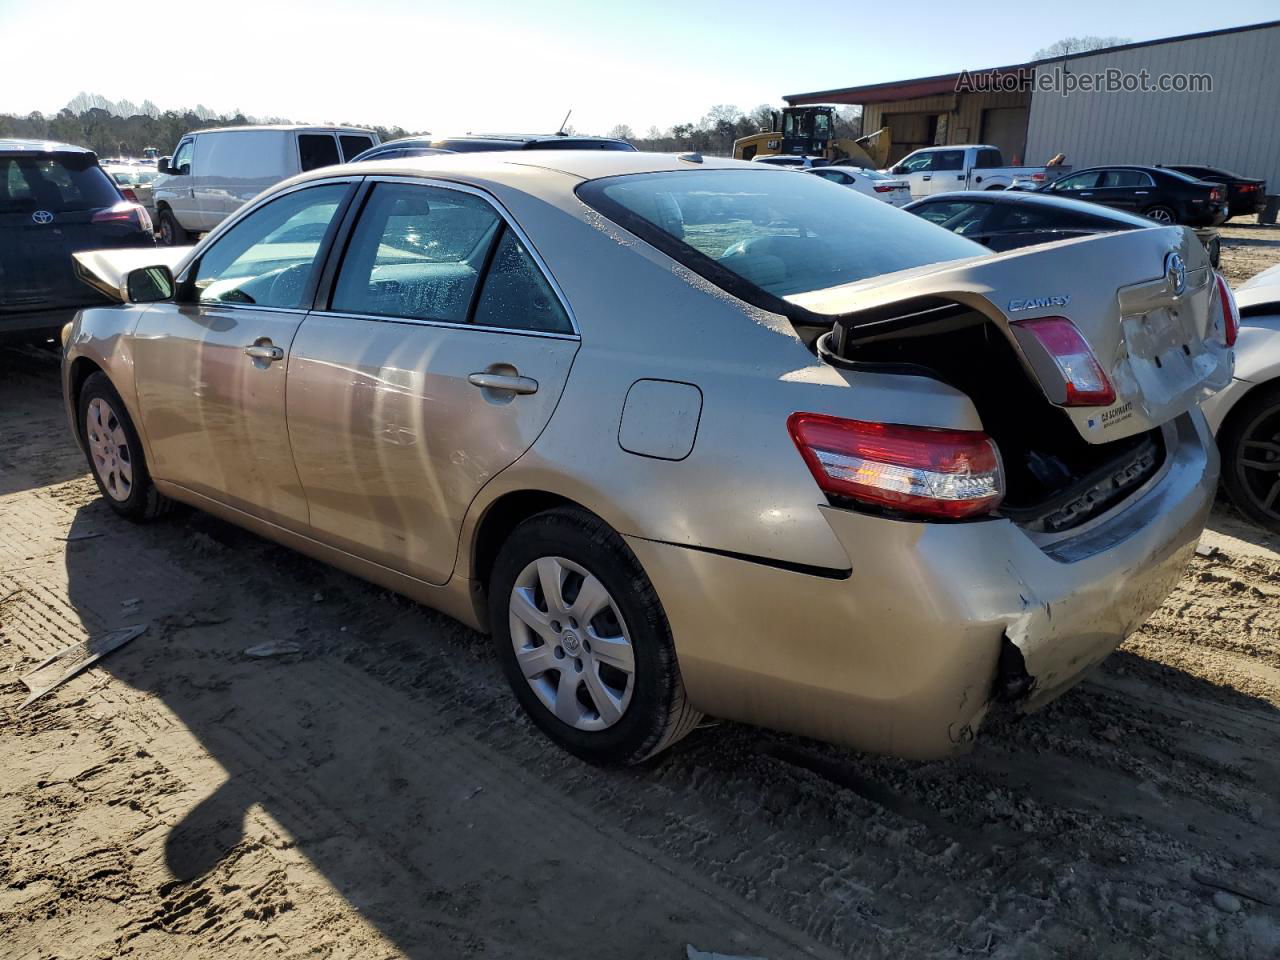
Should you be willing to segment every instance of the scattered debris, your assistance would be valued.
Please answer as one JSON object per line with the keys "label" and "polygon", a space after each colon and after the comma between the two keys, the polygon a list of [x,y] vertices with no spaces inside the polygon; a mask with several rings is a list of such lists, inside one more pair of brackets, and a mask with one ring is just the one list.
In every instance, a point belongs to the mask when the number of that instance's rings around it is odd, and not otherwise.
{"label": "scattered debris", "polygon": [[[1246,882],[1232,878],[1227,878],[1194,868],[1190,874],[1198,882],[1206,886],[1238,895],[1265,905],[1280,905],[1280,895],[1266,892]],[[1217,899],[1215,895],[1215,904]]]}
{"label": "scattered debris", "polygon": [[135,608],[142,603],[141,598],[130,598],[121,602],[121,606],[127,608]]}
{"label": "scattered debris", "polygon": [[288,640],[274,641],[258,645],[246,649],[242,652],[247,656],[255,658],[267,658],[302,653],[302,648],[298,643]]}
{"label": "scattered debris", "polygon": [[1215,555],[1219,552],[1217,547],[1207,544],[1202,540],[1196,545],[1195,554],[1201,557],[1211,557]]}
{"label": "scattered debris", "polygon": [[61,536],[54,538],[60,541],[69,542],[76,542],[84,540],[91,539],[103,536],[102,532],[81,532],[77,533],[73,533],[67,536]]}
{"label": "scattered debris", "polygon": [[32,692],[20,706],[26,707],[94,663],[106,654],[122,646],[146,631],[146,625],[136,625],[115,630],[70,646],[54,654],[41,663],[31,672],[21,678],[22,683]]}
{"label": "scattered debris", "polygon": [[1228,913],[1237,913],[1244,907],[1239,897],[1223,891],[1216,891],[1213,896],[1213,903],[1222,911]]}
{"label": "scattered debris", "polygon": [[686,944],[686,960],[765,960],[765,958],[757,957],[751,957],[739,955],[729,955],[713,952],[706,952],[698,949],[690,944]]}
{"label": "scattered debris", "polygon": [[0,599],[0,604],[5,603],[21,594],[25,592],[25,588],[18,587],[12,590],[1,598]]}

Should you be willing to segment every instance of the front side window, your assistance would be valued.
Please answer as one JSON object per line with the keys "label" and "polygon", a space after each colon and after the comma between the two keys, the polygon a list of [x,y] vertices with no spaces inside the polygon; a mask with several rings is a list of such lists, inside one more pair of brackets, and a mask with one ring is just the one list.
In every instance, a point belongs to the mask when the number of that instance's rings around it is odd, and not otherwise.
{"label": "front side window", "polygon": [[909,156],[900,164],[900,168],[906,173],[928,172],[934,168],[934,162],[935,154],[931,151],[916,154]]}
{"label": "front side window", "polygon": [[194,285],[199,303],[235,303],[286,308],[303,308],[305,296],[324,237],[348,190],[349,184],[329,184],[295,191],[262,206],[235,224],[206,251],[196,268]]}
{"label": "front side window", "polygon": [[957,171],[963,169],[964,161],[964,151],[959,150],[936,151],[934,155],[933,171]]}
{"label": "front side window", "polygon": [[330,308],[337,312],[465,323],[482,268],[502,221],[490,203],[467,193],[422,185],[380,182],[374,187],[352,235],[335,286]]}
{"label": "front side window", "polygon": [[181,142],[171,161],[171,168],[178,175],[191,175],[191,163],[194,146],[194,140],[188,139]]}
{"label": "front side window", "polygon": [[824,113],[820,113],[815,116],[814,121],[814,137],[820,139],[828,139],[830,135],[830,116]]}
{"label": "front side window", "polygon": [[982,247],[886,204],[873,202],[853,190],[830,191],[815,178],[768,170],[726,169],[641,174],[592,180],[579,186],[578,195],[593,208],[654,245],[705,278],[751,301],[804,293],[927,264],[986,254]]}
{"label": "front side window", "polygon": [[1096,185],[1099,175],[1098,171],[1090,171],[1064,177],[1053,182],[1052,189],[1056,192],[1068,192],[1091,189]]}
{"label": "front side window", "polygon": [[317,168],[339,164],[339,160],[337,144],[333,134],[299,134],[298,141],[301,171],[306,172]]}

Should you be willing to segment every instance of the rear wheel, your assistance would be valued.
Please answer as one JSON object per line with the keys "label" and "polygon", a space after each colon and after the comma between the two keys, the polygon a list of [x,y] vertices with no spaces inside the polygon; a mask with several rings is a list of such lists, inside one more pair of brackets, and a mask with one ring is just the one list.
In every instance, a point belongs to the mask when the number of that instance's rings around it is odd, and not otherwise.
{"label": "rear wheel", "polygon": [[1143,215],[1162,225],[1173,225],[1176,221],[1176,216],[1174,212],[1170,207],[1162,205],[1155,205],[1144,210]]}
{"label": "rear wheel", "polygon": [[536,515],[520,524],[503,546],[490,577],[489,612],[496,650],[514,694],[534,722],[557,743],[585,760],[598,763],[637,763],[663,750],[690,732],[701,716],[686,700],[667,619],[649,580],[622,538],[596,517],[576,509],[560,508]]}
{"label": "rear wheel", "polygon": [[89,376],[81,390],[78,407],[81,436],[91,471],[104,498],[114,512],[136,522],[151,520],[167,511],[171,502],[157,491],[151,481],[139,438],[119,395],[104,373],[98,372]]}
{"label": "rear wheel", "polygon": [[1219,444],[1223,459],[1223,485],[1234,504],[1255,522],[1274,532],[1280,533],[1280,383],[1249,393],[1232,413],[1219,438]]}
{"label": "rear wheel", "polygon": [[159,231],[161,242],[168,246],[175,246],[188,244],[191,240],[191,234],[187,231],[177,222],[176,218],[170,209],[166,207],[159,210]]}

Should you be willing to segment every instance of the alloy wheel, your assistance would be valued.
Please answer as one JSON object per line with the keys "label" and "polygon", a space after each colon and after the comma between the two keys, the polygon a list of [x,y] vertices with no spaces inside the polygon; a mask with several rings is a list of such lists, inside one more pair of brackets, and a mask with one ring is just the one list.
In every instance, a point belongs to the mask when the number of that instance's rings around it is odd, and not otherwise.
{"label": "alloy wheel", "polygon": [[100,397],[95,397],[88,404],[85,419],[85,435],[94,467],[105,491],[112,499],[122,502],[128,499],[133,489],[133,459],[121,421],[107,401]]}
{"label": "alloy wheel", "polygon": [[1280,521],[1280,405],[1264,408],[1245,428],[1240,438],[1236,468],[1245,491],[1260,511],[1274,520]]}
{"label": "alloy wheel", "polygon": [[1165,225],[1172,225],[1174,222],[1174,217],[1167,209],[1161,208],[1154,208],[1147,213],[1146,216],[1156,222]]}
{"label": "alloy wheel", "polygon": [[586,568],[565,558],[547,556],[527,564],[516,579],[509,600],[510,636],[522,675],[542,704],[563,722],[581,731],[599,731],[612,726],[621,719],[630,704],[635,684],[635,651],[619,608],[601,581]]}

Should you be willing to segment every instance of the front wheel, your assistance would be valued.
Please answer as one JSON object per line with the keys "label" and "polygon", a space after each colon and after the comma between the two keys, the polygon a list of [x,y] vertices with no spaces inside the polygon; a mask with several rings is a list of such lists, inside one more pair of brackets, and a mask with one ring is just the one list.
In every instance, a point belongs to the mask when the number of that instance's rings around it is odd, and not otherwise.
{"label": "front wheel", "polygon": [[1222,454],[1223,484],[1233,503],[1252,520],[1272,532],[1280,533],[1280,383],[1256,389],[1243,399],[1230,416],[1219,435],[1219,447]]}
{"label": "front wheel", "polygon": [[1143,210],[1143,215],[1162,225],[1174,225],[1176,222],[1176,216],[1174,212],[1170,207],[1162,205],[1156,205]]}
{"label": "front wheel", "polygon": [[180,225],[171,210],[167,207],[159,210],[159,230],[161,242],[167,246],[178,246],[187,244],[191,242],[191,234]]}
{"label": "front wheel", "polygon": [[532,720],[557,743],[586,761],[610,764],[637,763],[669,747],[690,732],[701,717],[687,702],[666,616],[648,578],[621,537],[598,518],[577,509],[559,508],[533,516],[519,525],[502,548],[490,578],[489,613],[498,657],[515,695]]}
{"label": "front wheel", "polygon": [[97,372],[89,376],[81,390],[78,406],[78,422],[90,469],[105,500],[114,512],[136,522],[148,521],[166,512],[171,502],[157,491],[152,483],[142,450],[142,445],[121,398],[105,374]]}

